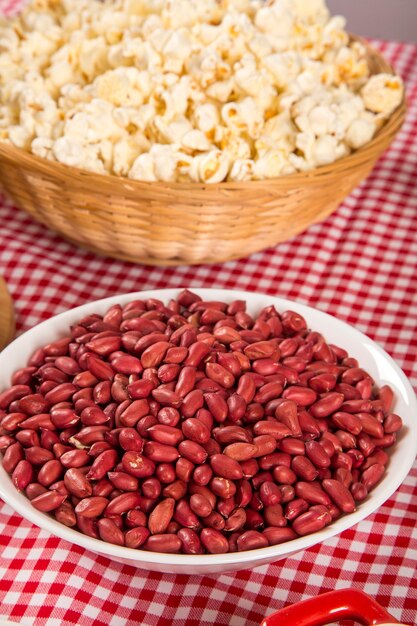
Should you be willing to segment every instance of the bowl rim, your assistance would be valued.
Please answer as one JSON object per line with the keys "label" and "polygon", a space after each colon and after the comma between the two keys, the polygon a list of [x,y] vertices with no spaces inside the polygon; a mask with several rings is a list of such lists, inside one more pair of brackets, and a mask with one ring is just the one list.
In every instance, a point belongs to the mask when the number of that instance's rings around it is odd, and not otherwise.
{"label": "bowl rim", "polygon": [[[8,474],[0,465],[0,497],[24,518],[55,536],[109,558],[122,559],[134,566],[140,567],[142,562],[167,566],[208,566],[231,566],[253,561],[273,562],[327,540],[354,526],[373,513],[394,494],[409,473],[417,454],[417,422],[410,421],[407,447],[402,455],[400,467],[391,478],[389,493],[384,489],[378,489],[384,482],[377,486],[370,500],[363,501],[355,512],[340,518],[318,532],[276,545],[254,550],[221,554],[188,555],[151,552],[114,545],[85,535],[79,531],[69,528],[31,506],[29,500],[15,489]],[[353,332],[361,343],[372,348],[372,352],[385,361],[400,380],[405,391],[410,412],[417,414],[417,400],[410,382],[398,365],[377,343],[351,325],[319,309],[300,302],[263,293],[241,290],[186,287],[208,300],[222,299],[229,301],[236,299],[246,299],[250,308],[274,305],[280,310],[295,310],[305,316],[313,315],[326,322],[339,325],[341,330]],[[167,300],[178,295],[184,287],[177,287],[131,292],[94,300],[62,312],[36,325],[19,336],[0,353],[0,365],[29,340],[48,329],[50,325],[66,326],[87,314],[103,311],[115,303],[125,304],[132,300],[152,297]],[[40,347],[37,341],[30,349]],[[253,302],[258,296],[263,302]],[[44,344],[44,339],[39,343]]]}
{"label": "bowl rim", "polygon": [[[265,186],[289,185],[296,184],[302,178],[305,183],[321,182],[324,176],[333,173],[335,169],[345,170],[359,158],[367,160],[368,153],[373,153],[377,145],[385,136],[398,131],[404,120],[407,107],[407,99],[405,91],[401,102],[370,141],[358,149],[343,157],[327,165],[320,166],[304,172],[301,171],[273,178],[240,182],[236,181],[223,181],[219,183],[181,182],[166,182],[160,181],[150,182],[135,180],[109,173],[102,174],[67,165],[57,161],[52,161],[7,143],[0,141],[0,158],[4,158],[20,165],[25,165],[41,173],[48,175],[54,174],[59,178],[76,177],[78,183],[95,184],[104,189],[109,186],[114,194],[115,185],[120,185],[128,196],[141,192],[151,194],[154,189],[163,190],[171,190],[173,194],[185,191],[203,191],[207,189],[223,192],[239,190],[248,186],[253,189],[265,190]],[[350,41],[362,43],[365,47],[369,58],[376,57],[385,67],[382,71],[397,75],[392,65],[386,61],[382,53],[372,45],[365,38],[349,33]]]}

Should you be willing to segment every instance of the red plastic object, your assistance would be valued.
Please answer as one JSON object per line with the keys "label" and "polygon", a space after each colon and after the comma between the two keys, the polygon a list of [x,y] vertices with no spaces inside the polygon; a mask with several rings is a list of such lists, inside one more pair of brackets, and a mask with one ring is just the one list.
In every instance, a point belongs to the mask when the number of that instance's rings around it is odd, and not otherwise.
{"label": "red plastic object", "polygon": [[324,626],[329,623],[344,619],[353,619],[367,626],[382,624],[399,624],[399,622],[388,613],[373,599],[361,591],[348,589],[329,592],[300,602],[282,609],[263,620],[261,626]]}

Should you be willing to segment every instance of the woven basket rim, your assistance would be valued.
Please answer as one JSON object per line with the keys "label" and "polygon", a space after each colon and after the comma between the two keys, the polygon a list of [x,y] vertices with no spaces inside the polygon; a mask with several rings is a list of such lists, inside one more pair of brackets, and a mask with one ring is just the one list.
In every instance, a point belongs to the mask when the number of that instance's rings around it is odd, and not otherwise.
{"label": "woven basket rim", "polygon": [[[302,180],[306,182],[322,177],[339,169],[343,170],[360,157],[366,158],[368,153],[373,153],[376,145],[389,134],[397,131],[402,125],[407,109],[407,100],[405,92],[403,100],[391,115],[386,123],[379,129],[370,142],[360,148],[328,165],[313,168],[313,169],[261,180],[237,181],[225,181],[218,183],[178,182],[167,182],[161,181],[149,182],[136,180],[108,173],[104,174],[93,172],[40,157],[23,149],[0,141],[0,155],[19,164],[48,175],[55,175],[64,178],[69,176],[90,185],[111,186],[114,194],[114,185],[121,185],[125,191],[138,192],[145,189],[147,193],[156,188],[172,189],[173,193],[184,191],[209,189],[224,192],[230,190],[243,189],[248,186],[252,189],[264,189],[271,186],[275,187],[285,180],[285,184]],[[385,59],[382,54],[361,37],[350,34],[351,40],[363,43],[366,47],[369,54],[377,58],[380,63],[385,66],[384,71],[394,74],[394,69]]]}

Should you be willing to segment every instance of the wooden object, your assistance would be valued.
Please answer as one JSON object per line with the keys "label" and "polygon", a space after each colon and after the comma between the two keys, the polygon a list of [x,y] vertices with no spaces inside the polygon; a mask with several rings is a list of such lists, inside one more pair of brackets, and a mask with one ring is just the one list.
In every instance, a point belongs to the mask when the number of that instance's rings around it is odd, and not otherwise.
{"label": "wooden object", "polygon": [[[28,212],[31,216],[69,241],[96,253],[132,262],[153,265],[176,265],[221,262],[242,257],[289,239],[330,215],[351,191],[365,179],[402,125],[406,110],[405,99],[370,143],[330,165],[305,172],[262,181],[227,182],[211,185],[192,183],[146,183],[108,175],[99,175],[40,158],[10,145],[0,143],[0,183],[16,205]],[[378,52],[367,46],[371,73],[393,71]]]}
{"label": "wooden object", "polygon": [[13,303],[4,280],[0,275],[0,350],[4,348],[13,338],[15,330],[15,324],[13,308]]}

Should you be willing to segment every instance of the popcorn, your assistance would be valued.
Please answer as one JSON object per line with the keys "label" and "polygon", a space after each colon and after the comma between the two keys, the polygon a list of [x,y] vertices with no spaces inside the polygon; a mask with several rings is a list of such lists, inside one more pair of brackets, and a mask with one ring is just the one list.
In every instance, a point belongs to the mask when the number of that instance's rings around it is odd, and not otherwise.
{"label": "popcorn", "polygon": [[258,159],[255,159],[253,171],[254,175],[254,179],[261,180],[268,178],[274,178],[286,174],[292,173],[294,169],[288,161],[286,153],[280,150],[269,150]]}
{"label": "popcorn", "polygon": [[266,122],[261,135],[255,143],[255,146],[258,154],[262,154],[266,150],[273,148],[278,148],[289,153],[295,149],[296,143],[297,128],[288,113],[285,112],[273,117]]}
{"label": "popcorn", "polygon": [[325,134],[320,137],[313,143],[312,148],[312,156],[314,163],[318,166],[327,165],[331,163],[336,160],[337,156],[338,143],[336,138],[331,135]]}
{"label": "popcorn", "polygon": [[8,131],[8,137],[11,142],[14,146],[28,150],[34,136],[34,132],[32,128],[24,124],[16,125],[10,127]]}
{"label": "popcorn", "polygon": [[202,131],[207,134],[211,133],[219,123],[219,112],[216,106],[212,104],[209,103],[196,106],[193,114],[193,118],[194,122],[198,129]]}
{"label": "popcorn", "polygon": [[404,90],[401,78],[387,74],[371,76],[363,44],[349,41],[343,16],[330,16],[324,0],[105,0],[31,0],[18,18],[0,18],[0,139],[43,158],[103,174],[112,174],[146,182],[198,182],[210,184],[225,181],[263,180],[329,164],[368,143],[403,98]]}
{"label": "popcorn", "polygon": [[33,140],[31,144],[31,151],[36,155],[42,158],[45,158],[51,160],[55,160],[52,150],[53,146],[53,140],[49,138],[39,137]]}
{"label": "popcorn", "polygon": [[355,88],[362,86],[369,74],[369,70],[365,55],[365,48],[359,43],[355,42],[350,47],[346,46],[342,48],[338,51],[336,57],[331,61],[334,68],[334,74],[333,83],[336,85],[346,84]]}
{"label": "popcorn", "polygon": [[374,135],[376,128],[376,123],[374,117],[371,115],[363,116],[352,121],[346,133],[345,140],[347,145],[355,151],[370,141]]}
{"label": "popcorn", "polygon": [[287,10],[288,3],[280,2],[275,2],[268,6],[262,7],[257,11],[255,19],[255,24],[260,31],[271,35],[278,40],[275,45],[284,47],[286,41],[290,38],[293,26],[292,12]]}
{"label": "popcorn", "polygon": [[228,79],[230,80],[218,81],[210,85],[206,90],[206,94],[211,98],[218,101],[220,103],[227,103],[234,89],[234,79]]}
{"label": "popcorn", "polygon": [[183,139],[189,132],[193,130],[191,123],[186,117],[180,116],[168,123],[161,117],[157,116],[154,121],[155,135],[159,143],[168,143],[181,144]]}
{"label": "popcorn", "polygon": [[326,22],[329,16],[329,13],[324,1],[325,0],[294,0],[295,10],[296,14],[305,19],[311,23],[319,22],[324,23]]}
{"label": "popcorn", "polygon": [[103,100],[93,99],[90,103],[86,104],[82,111],[77,113],[66,120],[64,128],[65,135],[75,139],[81,143],[90,143],[94,144],[107,139],[113,141],[118,141],[123,131],[114,119],[114,109],[112,105]]}
{"label": "popcorn", "polygon": [[239,182],[247,181],[253,179],[254,175],[254,164],[253,160],[249,159],[237,159],[233,164],[228,178],[229,180]]}
{"label": "popcorn", "polygon": [[264,124],[263,112],[254,99],[250,97],[246,97],[238,103],[228,103],[223,106],[221,110],[221,116],[224,122],[231,130],[237,134],[242,133],[246,133],[252,138],[257,139]]}
{"label": "popcorn", "polygon": [[55,141],[52,148],[52,152],[56,160],[67,165],[76,167],[90,171],[102,174],[106,172],[103,162],[99,159],[99,151],[97,146],[85,146],[73,140],[71,140],[66,137],[61,137]]}
{"label": "popcorn", "polygon": [[157,180],[161,180],[165,182],[174,182],[183,175],[184,170],[188,170],[192,163],[193,159],[173,146],[158,144],[154,144],[149,152],[141,155],[135,160],[129,174],[129,178],[146,182],[153,182]]}
{"label": "popcorn", "polygon": [[149,153],[144,153],[139,156],[134,162],[132,167],[129,172],[129,178],[136,180],[147,182],[155,182],[158,180],[156,176],[155,170],[155,166],[153,156]]}
{"label": "popcorn", "polygon": [[97,98],[108,101],[116,106],[123,106],[140,107],[151,92],[151,81],[149,73],[145,71],[140,72],[137,68],[129,67],[122,67],[114,70],[110,70],[97,77],[91,86],[91,93]]}
{"label": "popcorn", "polygon": [[174,146],[159,145],[155,144],[151,149],[149,154],[153,156],[155,172],[157,179],[166,182],[176,182],[180,170],[190,167],[192,160],[189,156],[179,150]]}
{"label": "popcorn", "polygon": [[348,46],[349,40],[348,34],[345,30],[346,20],[343,16],[334,16],[328,21],[323,30],[323,45],[326,50],[335,50],[344,46]]}
{"label": "popcorn", "polygon": [[191,53],[192,49],[192,42],[186,29],[179,29],[171,34],[163,47],[162,54],[164,61],[164,71],[180,74],[182,73],[184,63]]}
{"label": "popcorn", "polygon": [[226,153],[227,153],[232,160],[243,160],[251,158],[251,146],[246,140],[230,131],[230,129],[221,126],[216,129],[215,138],[215,143]]}
{"label": "popcorn", "polygon": [[242,93],[254,98],[261,108],[265,110],[271,107],[276,97],[276,91],[270,81],[268,74],[265,70],[258,70],[255,58],[250,54],[243,58],[241,63],[235,63],[235,73],[234,77],[235,85],[239,88]]}
{"label": "popcorn", "polygon": [[194,182],[213,183],[218,183],[224,180],[227,176],[230,165],[230,160],[227,154],[222,152],[219,150],[213,150],[194,158],[189,171],[190,177]]}
{"label": "popcorn", "polygon": [[88,81],[92,81],[95,77],[108,69],[107,52],[107,47],[105,39],[103,36],[99,36],[92,39],[83,40],[80,45],[79,54],[79,67],[81,72],[86,76]]}
{"label": "popcorn", "polygon": [[264,58],[264,64],[272,77],[273,84],[280,89],[282,89],[288,85],[291,81],[295,79],[300,72],[301,68],[301,59],[298,53],[290,51],[291,52],[286,52],[271,54]]}
{"label": "popcorn", "polygon": [[[316,136],[327,134],[334,134],[336,130],[337,120],[337,116],[331,107],[320,105],[313,108],[306,119],[307,125]],[[300,128],[301,126],[300,120],[298,118],[297,124]]]}
{"label": "popcorn", "polygon": [[404,90],[402,82],[399,77],[383,73],[371,77],[361,91],[361,94],[366,108],[370,111],[381,114],[387,117],[398,107],[402,100],[404,95]]}
{"label": "popcorn", "polygon": [[185,134],[182,138],[181,143],[183,147],[192,151],[206,151],[211,148],[211,144],[206,135],[200,130],[192,129]]}

